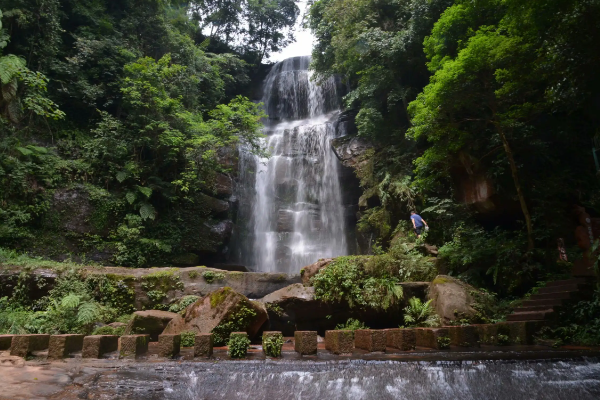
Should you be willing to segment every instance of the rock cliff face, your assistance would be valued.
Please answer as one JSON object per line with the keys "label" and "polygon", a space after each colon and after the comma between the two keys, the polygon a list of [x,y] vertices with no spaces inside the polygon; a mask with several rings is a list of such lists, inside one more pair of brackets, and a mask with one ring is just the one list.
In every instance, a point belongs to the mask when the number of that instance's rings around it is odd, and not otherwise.
{"label": "rock cliff face", "polygon": [[[40,232],[34,239],[24,242],[19,250],[61,261],[68,258],[80,262],[87,260],[98,262],[104,265],[115,265],[116,243],[114,234],[123,222],[123,193],[114,193],[80,184],[53,190],[50,196],[49,208],[40,222]],[[218,158],[222,167],[230,172],[216,174],[214,182],[209,186],[205,186],[202,193],[197,193],[184,200],[162,207],[153,224],[144,228],[147,235],[158,236],[172,235],[168,240],[172,242],[174,238],[179,238],[179,243],[172,246],[173,253],[161,261],[154,259],[148,260],[154,264],[186,266],[197,265],[211,265],[225,261],[237,211],[237,200],[233,194],[234,190],[233,183],[238,170],[238,150],[234,148],[226,148],[221,151]],[[152,229],[157,229],[157,234],[150,233]]]}

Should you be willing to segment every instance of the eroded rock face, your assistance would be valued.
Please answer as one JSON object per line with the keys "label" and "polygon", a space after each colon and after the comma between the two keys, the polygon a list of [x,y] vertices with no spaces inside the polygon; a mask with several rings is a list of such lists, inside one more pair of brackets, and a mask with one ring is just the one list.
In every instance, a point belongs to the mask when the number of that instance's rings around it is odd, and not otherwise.
{"label": "eroded rock face", "polygon": [[326,259],[322,259],[312,264],[305,267],[301,270],[302,283],[305,285],[310,285],[310,279],[333,261],[333,258],[328,258]]}
{"label": "eroded rock face", "polygon": [[133,315],[132,319],[127,326],[124,335],[139,334],[149,334],[152,341],[158,341],[158,335],[162,333],[165,328],[174,318],[178,317],[178,314],[170,312],[158,310],[149,310],[145,311],[136,311]]}
{"label": "eroded rock face", "polygon": [[[193,331],[197,333],[215,333],[215,345],[222,345],[223,339],[229,337],[225,324],[229,324],[231,330],[247,332],[251,338],[255,337],[263,325],[268,319],[267,312],[263,304],[251,301],[246,297],[228,287],[224,287],[198,300],[187,308],[183,317],[179,316],[164,329],[163,334],[179,334],[185,331]],[[252,316],[246,310],[252,310],[256,315]]]}
{"label": "eroded rock face", "polygon": [[374,148],[372,144],[367,140],[361,137],[355,136],[345,136],[332,140],[331,145],[335,154],[344,166],[354,168],[360,165],[360,163],[364,161],[363,156],[367,151]]}
{"label": "eroded rock face", "polygon": [[437,314],[441,317],[444,324],[456,319],[456,314],[469,317],[475,315],[476,311],[472,306],[474,299],[472,293],[478,292],[475,288],[455,278],[444,275],[438,275],[430,285],[428,298],[432,300],[432,304]]}
{"label": "eroded rock face", "polygon": [[80,234],[99,234],[101,233],[90,221],[94,208],[90,201],[89,192],[82,186],[77,186],[73,188],[67,188],[57,189],[54,193],[52,200],[51,212],[60,217],[58,220],[59,228],[68,232],[74,232]]}

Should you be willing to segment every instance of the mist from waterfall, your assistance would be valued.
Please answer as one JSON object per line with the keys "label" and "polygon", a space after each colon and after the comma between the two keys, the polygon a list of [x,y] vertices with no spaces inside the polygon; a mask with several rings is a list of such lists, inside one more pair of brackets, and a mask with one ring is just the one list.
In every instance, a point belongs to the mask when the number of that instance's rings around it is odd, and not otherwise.
{"label": "mist from waterfall", "polygon": [[340,164],[331,148],[330,139],[343,134],[344,124],[337,123],[341,102],[340,81],[332,77],[319,84],[310,80],[312,72],[308,70],[311,57],[293,57],[285,60],[273,66],[264,83],[262,102],[269,117],[264,126],[265,143],[272,156],[268,159],[260,159],[245,152],[240,155],[240,183],[237,195],[240,199],[235,251],[234,258],[256,271],[298,273],[301,268],[322,258],[348,254],[348,247],[345,233],[344,210],[340,186]]}

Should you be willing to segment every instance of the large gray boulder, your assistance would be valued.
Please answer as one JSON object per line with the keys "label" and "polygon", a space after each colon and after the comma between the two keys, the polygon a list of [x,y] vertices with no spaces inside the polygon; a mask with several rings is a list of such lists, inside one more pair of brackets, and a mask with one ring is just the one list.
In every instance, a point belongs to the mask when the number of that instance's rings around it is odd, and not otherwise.
{"label": "large gray boulder", "polygon": [[444,324],[454,320],[458,317],[463,318],[473,317],[478,312],[471,306],[474,302],[474,294],[478,292],[477,289],[455,278],[445,275],[438,275],[430,285],[428,297],[432,300],[432,305]]}
{"label": "large gray boulder", "polygon": [[186,331],[193,331],[197,333],[214,333],[215,345],[223,345],[232,331],[246,331],[251,338],[255,337],[268,319],[267,312],[263,304],[251,301],[246,297],[228,287],[224,287],[200,299],[186,308],[184,316],[178,316],[172,320],[164,330],[164,334],[179,334]]}

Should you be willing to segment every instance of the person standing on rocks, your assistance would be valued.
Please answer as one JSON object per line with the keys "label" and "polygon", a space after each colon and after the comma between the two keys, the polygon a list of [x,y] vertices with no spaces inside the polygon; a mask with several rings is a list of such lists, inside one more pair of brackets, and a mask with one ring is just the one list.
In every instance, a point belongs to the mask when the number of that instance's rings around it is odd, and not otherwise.
{"label": "person standing on rocks", "polygon": [[414,231],[418,238],[422,237],[421,236],[421,233],[424,227],[429,228],[425,220],[419,215],[414,211],[411,211],[411,216],[410,218],[412,222],[414,229]]}

